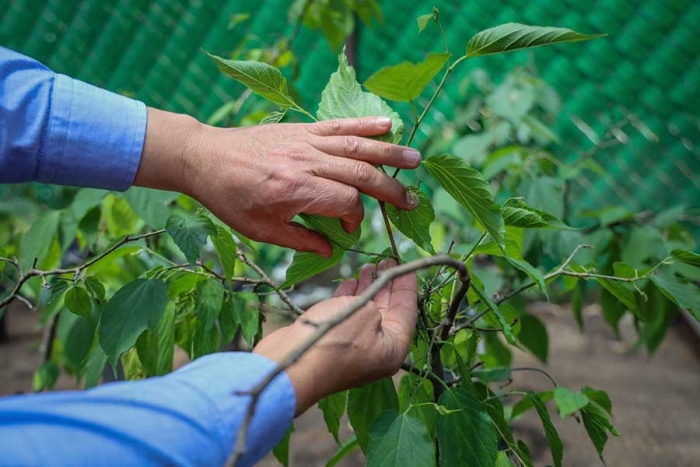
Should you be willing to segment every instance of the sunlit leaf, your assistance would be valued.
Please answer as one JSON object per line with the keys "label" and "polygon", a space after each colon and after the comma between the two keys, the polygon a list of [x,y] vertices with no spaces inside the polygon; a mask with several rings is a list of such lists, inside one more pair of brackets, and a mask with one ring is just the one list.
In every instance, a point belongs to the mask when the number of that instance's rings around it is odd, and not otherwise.
{"label": "sunlit leaf", "polygon": [[334,246],[331,258],[327,259],[313,253],[297,252],[294,254],[292,262],[287,269],[285,280],[281,287],[286,288],[290,287],[302,281],[310,278],[338,264],[342,260],[345,250],[338,246]]}
{"label": "sunlit leaf", "polygon": [[431,254],[435,254],[430,234],[429,228],[435,218],[435,215],[431,201],[423,191],[416,187],[409,187],[407,188],[417,194],[419,202],[418,206],[412,211],[402,210],[397,208],[392,205],[386,204],[387,216],[400,232],[413,241],[420,247]]}
{"label": "sunlit leaf", "polygon": [[378,138],[381,140],[396,143],[400,142],[404,126],[400,116],[395,112],[380,98],[371,93],[363,92],[356,78],[355,71],[348,63],[344,50],[338,55],[339,65],[338,70],[331,75],[329,82],[322,93],[321,101],[317,114],[318,120],[327,120],[341,118],[378,116],[389,117],[392,121],[392,129],[385,135]]}
{"label": "sunlit leaf", "polygon": [[135,213],[147,223],[151,228],[160,229],[164,227],[170,215],[170,211],[168,205],[180,195],[174,192],[132,187],[123,195]]}
{"label": "sunlit leaf", "polygon": [[301,214],[300,216],[308,227],[325,235],[333,245],[346,249],[356,246],[359,241],[361,233],[361,227],[351,234],[346,232],[339,219],[316,215],[311,215]]}
{"label": "sunlit leaf", "polygon": [[370,91],[383,98],[395,101],[408,102],[415,100],[445,65],[449,58],[449,54],[443,53],[434,53],[428,55],[424,61],[419,63],[405,62],[396,65],[383,68],[370,77],[363,85]]}
{"label": "sunlit leaf", "polygon": [[494,203],[494,199],[489,184],[478,171],[462,160],[456,157],[448,155],[430,157],[423,163],[430,173],[451,196],[473,215],[476,219],[489,233],[500,248],[505,250],[505,228],[499,206]]}
{"label": "sunlit leaf", "polygon": [[24,270],[31,268],[36,258],[37,267],[42,268],[49,255],[52,244],[58,233],[60,217],[60,211],[48,211],[40,216],[33,224],[22,240],[20,251],[20,259],[21,265]]}
{"label": "sunlit leaf", "polygon": [[289,91],[286,79],[278,69],[268,64],[255,61],[247,61],[229,60],[210,54],[207,55],[214,61],[222,72],[240,82],[257,94],[284,108],[295,107],[297,106]]}
{"label": "sunlit leaf", "polygon": [[605,35],[585,35],[569,29],[561,28],[531,26],[515,23],[507,23],[479,32],[468,43],[466,56],[471,57],[502,53],[528,48],[560,43],[584,41],[602,37]]}
{"label": "sunlit leaf", "polygon": [[572,414],[588,405],[589,401],[588,397],[584,394],[579,392],[576,393],[562,386],[558,386],[554,391],[554,399],[563,420],[569,415]]}
{"label": "sunlit leaf", "polygon": [[224,276],[228,282],[230,281],[234,274],[235,267],[237,256],[237,247],[229,230],[220,226],[216,226],[216,235],[212,235],[211,238],[213,244],[219,256],[220,263],[224,272]]}

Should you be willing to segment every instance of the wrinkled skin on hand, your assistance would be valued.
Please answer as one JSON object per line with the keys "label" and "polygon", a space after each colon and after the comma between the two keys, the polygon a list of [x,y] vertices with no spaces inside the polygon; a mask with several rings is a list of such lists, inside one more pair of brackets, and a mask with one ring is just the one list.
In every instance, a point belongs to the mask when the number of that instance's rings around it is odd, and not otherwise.
{"label": "wrinkled skin on hand", "polygon": [[[408,352],[417,317],[417,276],[413,273],[398,278],[384,287],[368,304],[330,331],[299,360],[286,370],[297,395],[297,416],[320,399],[330,394],[346,389],[363,385],[380,378],[393,375],[398,371]],[[376,273],[374,265],[368,264],[361,269],[358,279],[348,279],[338,287],[333,298],[321,302],[311,308],[293,324],[275,331],[263,339],[253,351],[279,363],[291,352],[299,347],[316,329],[305,322],[321,323],[332,318],[367,288],[371,284]],[[395,265],[394,261],[383,261],[376,269],[380,271]]]}

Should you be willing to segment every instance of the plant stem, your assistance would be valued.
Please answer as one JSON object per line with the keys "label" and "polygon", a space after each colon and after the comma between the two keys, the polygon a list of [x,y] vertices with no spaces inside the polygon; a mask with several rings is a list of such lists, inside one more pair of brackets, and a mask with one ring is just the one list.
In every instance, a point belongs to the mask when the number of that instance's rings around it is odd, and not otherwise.
{"label": "plant stem", "polygon": [[389,219],[387,213],[385,203],[380,200],[379,204],[382,215],[387,233],[389,238],[395,261],[396,259],[397,264],[401,264],[401,259],[395,240]]}

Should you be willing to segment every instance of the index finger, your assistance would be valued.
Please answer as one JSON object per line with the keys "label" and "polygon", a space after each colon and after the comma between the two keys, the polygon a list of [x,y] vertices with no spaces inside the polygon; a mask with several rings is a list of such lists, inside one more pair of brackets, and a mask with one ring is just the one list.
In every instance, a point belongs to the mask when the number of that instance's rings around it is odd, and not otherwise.
{"label": "index finger", "polygon": [[309,131],[318,136],[342,136],[346,135],[365,136],[377,136],[385,134],[391,129],[392,123],[388,117],[361,117],[355,118],[336,119],[317,122],[308,125]]}

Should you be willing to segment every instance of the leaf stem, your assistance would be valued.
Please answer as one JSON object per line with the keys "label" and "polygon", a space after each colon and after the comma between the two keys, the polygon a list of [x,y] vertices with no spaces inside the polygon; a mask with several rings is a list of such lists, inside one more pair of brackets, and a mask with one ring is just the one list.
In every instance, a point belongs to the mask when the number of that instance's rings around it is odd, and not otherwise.
{"label": "leaf stem", "polygon": [[398,264],[401,264],[401,258],[395,240],[384,202],[380,200],[379,204],[382,215],[387,233],[389,238],[393,253],[394,258]]}

